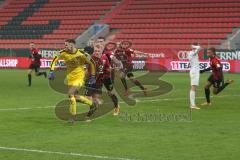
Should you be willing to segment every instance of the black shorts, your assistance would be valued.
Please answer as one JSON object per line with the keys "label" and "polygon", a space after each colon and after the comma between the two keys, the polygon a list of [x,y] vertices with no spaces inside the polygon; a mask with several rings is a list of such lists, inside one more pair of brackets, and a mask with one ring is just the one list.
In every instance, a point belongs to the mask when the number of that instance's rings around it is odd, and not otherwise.
{"label": "black shorts", "polygon": [[31,63],[29,67],[29,69],[32,69],[33,70],[34,68],[35,72],[39,72],[40,66],[40,64],[32,63]]}
{"label": "black shorts", "polygon": [[113,90],[113,86],[112,79],[110,78],[104,78],[103,81],[103,83],[105,87],[107,90],[108,91],[112,91]]}
{"label": "black shorts", "polygon": [[210,75],[208,79],[208,81],[212,84],[214,88],[218,88],[224,83],[223,80],[224,79],[217,79],[219,80],[214,79],[213,75]]}
{"label": "black shorts", "polygon": [[102,92],[102,85],[98,85],[95,84],[91,85],[86,85],[85,88],[85,95],[88,96],[93,96],[95,94],[100,94],[101,96]]}

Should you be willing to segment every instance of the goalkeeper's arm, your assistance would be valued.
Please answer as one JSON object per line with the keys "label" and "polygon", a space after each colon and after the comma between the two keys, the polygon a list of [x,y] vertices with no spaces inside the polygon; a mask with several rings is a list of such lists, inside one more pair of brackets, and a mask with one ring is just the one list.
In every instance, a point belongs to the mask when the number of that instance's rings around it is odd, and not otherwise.
{"label": "goalkeeper's arm", "polygon": [[50,66],[50,70],[48,78],[50,80],[54,80],[55,76],[54,77],[54,72],[53,72],[55,68],[55,66],[59,58],[59,57],[56,56],[53,60]]}
{"label": "goalkeeper's arm", "polygon": [[50,66],[50,71],[54,71],[56,63],[58,62],[59,58],[57,55],[53,60]]}

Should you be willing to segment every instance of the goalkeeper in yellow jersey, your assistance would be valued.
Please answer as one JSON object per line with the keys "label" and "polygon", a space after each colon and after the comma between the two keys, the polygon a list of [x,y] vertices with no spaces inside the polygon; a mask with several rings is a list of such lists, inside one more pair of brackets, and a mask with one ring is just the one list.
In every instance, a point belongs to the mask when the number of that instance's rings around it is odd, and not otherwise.
{"label": "goalkeeper in yellow jersey", "polygon": [[90,84],[94,84],[96,80],[95,79],[95,66],[82,50],[76,48],[75,45],[75,40],[71,39],[69,39],[65,41],[65,49],[61,50],[59,56],[54,58],[50,67],[49,80],[54,80],[54,69],[56,62],[57,64],[58,59],[63,59],[65,63],[67,70],[67,77],[68,93],[70,100],[70,112],[72,116],[69,121],[72,123],[76,121],[76,102],[80,102],[86,104],[91,107],[87,115],[89,117],[92,115],[97,108],[97,104],[91,100],[84,96],[78,95],[78,90],[80,87],[84,85],[84,78],[85,74],[84,67],[85,64],[88,64],[90,68],[90,77],[88,83]]}

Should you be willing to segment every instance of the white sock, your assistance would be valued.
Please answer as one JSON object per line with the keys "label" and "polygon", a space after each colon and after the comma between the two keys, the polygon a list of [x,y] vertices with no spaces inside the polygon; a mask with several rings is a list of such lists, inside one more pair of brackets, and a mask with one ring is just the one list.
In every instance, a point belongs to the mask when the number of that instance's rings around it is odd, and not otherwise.
{"label": "white sock", "polygon": [[190,90],[190,102],[191,106],[195,106],[196,105],[195,102],[195,91]]}

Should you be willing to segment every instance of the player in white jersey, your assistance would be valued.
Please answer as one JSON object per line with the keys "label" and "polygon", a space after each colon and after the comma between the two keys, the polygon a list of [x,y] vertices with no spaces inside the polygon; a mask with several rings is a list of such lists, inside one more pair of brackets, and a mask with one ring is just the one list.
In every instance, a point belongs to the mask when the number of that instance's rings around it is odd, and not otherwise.
{"label": "player in white jersey", "polygon": [[190,99],[190,105],[191,109],[200,109],[200,108],[196,106],[195,101],[196,91],[197,87],[199,84],[200,72],[199,63],[199,59],[198,54],[201,49],[200,45],[197,43],[193,43],[191,47],[192,47],[192,50],[188,52],[188,58],[190,62],[190,76],[191,82]]}

